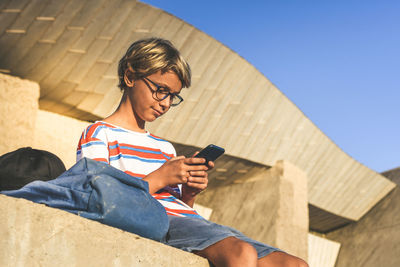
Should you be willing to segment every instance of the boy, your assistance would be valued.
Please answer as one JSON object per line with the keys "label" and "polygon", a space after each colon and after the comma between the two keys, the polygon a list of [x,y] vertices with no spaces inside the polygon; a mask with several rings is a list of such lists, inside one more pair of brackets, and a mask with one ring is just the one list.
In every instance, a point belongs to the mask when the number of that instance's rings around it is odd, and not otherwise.
{"label": "boy", "polygon": [[150,38],[133,43],[119,62],[119,86],[123,93],[121,101],[115,112],[108,117],[89,126],[83,133],[78,145],[77,160],[86,157],[107,163],[137,178],[149,182],[149,192],[164,206],[169,218],[170,226],[168,234],[164,243],[204,257],[217,266],[308,266],[300,259],[248,238],[234,229],[209,222],[198,215],[193,206],[197,194],[206,188],[208,182],[207,171],[215,166],[211,161],[207,166],[204,159],[200,158],[177,156],[173,147],[170,143],[149,133],[145,129],[146,122],[152,122],[169,110],[183,101],[179,94],[182,88],[189,87],[191,82],[191,74],[189,66],[177,50],[169,41],[157,38]]}

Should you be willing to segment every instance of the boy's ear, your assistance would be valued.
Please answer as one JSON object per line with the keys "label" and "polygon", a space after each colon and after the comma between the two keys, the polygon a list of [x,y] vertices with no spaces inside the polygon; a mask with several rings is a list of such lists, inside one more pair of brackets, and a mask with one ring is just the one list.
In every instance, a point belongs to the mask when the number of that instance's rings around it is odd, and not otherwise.
{"label": "boy's ear", "polygon": [[133,87],[135,82],[134,80],[134,76],[133,72],[132,72],[128,69],[126,69],[124,77],[125,84],[129,87]]}

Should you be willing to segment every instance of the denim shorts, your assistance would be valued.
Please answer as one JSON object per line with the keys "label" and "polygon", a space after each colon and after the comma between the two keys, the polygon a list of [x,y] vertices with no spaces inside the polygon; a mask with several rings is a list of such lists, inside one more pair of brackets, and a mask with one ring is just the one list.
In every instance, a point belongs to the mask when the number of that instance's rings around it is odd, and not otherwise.
{"label": "denim shorts", "polygon": [[170,224],[168,233],[165,240],[162,242],[168,245],[189,252],[200,251],[228,237],[235,237],[252,245],[256,249],[259,259],[273,252],[282,250],[275,248],[249,238],[240,232],[233,228],[217,224],[201,218],[182,217],[172,216],[168,216]]}

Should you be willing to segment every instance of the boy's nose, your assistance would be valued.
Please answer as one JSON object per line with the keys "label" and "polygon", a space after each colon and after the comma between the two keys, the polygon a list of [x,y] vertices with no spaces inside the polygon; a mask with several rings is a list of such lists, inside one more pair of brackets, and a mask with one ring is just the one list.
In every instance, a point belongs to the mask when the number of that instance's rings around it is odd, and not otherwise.
{"label": "boy's nose", "polygon": [[171,96],[169,96],[164,99],[160,101],[159,102],[160,106],[162,106],[164,108],[169,108],[171,104]]}

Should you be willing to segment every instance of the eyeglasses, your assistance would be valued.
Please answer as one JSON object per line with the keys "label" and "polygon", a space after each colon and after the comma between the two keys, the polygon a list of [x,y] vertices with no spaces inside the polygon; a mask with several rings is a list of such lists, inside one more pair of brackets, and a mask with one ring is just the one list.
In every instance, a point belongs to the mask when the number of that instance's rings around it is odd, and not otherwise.
{"label": "eyeglasses", "polygon": [[[146,78],[142,78],[142,79],[150,90],[153,92],[153,96],[156,100],[161,101],[165,99],[170,96],[170,100],[171,106],[176,106],[180,104],[183,100],[183,98],[178,94],[170,93],[168,88],[161,86],[157,84],[149,79],[145,77]],[[149,82],[155,86],[156,88],[156,90],[155,90],[150,86],[148,82]]]}

